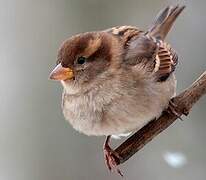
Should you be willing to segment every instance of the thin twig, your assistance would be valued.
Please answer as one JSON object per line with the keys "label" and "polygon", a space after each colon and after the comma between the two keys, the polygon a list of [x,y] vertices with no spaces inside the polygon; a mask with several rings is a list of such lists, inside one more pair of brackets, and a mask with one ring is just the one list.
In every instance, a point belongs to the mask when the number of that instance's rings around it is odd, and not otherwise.
{"label": "thin twig", "polygon": [[[166,110],[157,120],[154,120],[149,123],[129,138],[118,147],[114,151],[122,158],[116,159],[118,164],[122,164],[142,148],[156,136],[172,124],[172,123],[179,118],[176,115],[168,113]],[[174,104],[177,105],[176,111],[178,111],[181,115],[183,114],[188,116],[189,112],[195,103],[205,94],[206,94],[206,70],[193,84],[173,99]]]}

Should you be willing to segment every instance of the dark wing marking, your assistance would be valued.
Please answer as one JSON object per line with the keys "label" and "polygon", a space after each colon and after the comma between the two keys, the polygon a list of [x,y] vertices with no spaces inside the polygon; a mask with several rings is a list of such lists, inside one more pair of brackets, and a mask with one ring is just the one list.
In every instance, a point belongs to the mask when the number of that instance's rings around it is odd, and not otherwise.
{"label": "dark wing marking", "polygon": [[127,50],[127,54],[125,55],[124,62],[129,65],[136,65],[140,63],[144,65],[147,69],[147,71],[149,71],[154,74],[157,78],[157,81],[165,81],[173,71],[174,71],[178,61],[178,57],[176,53],[167,43],[157,39],[148,35],[144,35],[140,37],[139,37],[132,41],[130,43]]}
{"label": "dark wing marking", "polygon": [[170,45],[165,42],[161,41],[158,41],[158,48],[155,60],[154,72],[155,72],[157,76],[159,81],[163,81],[167,79],[172,72],[174,71],[176,66],[178,62],[178,57],[176,53],[171,47]]}

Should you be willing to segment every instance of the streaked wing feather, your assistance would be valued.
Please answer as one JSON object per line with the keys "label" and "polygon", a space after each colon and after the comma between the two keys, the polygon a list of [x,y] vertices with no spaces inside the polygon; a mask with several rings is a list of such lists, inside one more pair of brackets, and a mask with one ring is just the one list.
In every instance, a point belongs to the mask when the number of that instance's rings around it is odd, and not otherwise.
{"label": "streaked wing feather", "polygon": [[128,47],[126,56],[125,57],[125,62],[126,64],[135,65],[139,63],[143,63],[147,64],[147,71],[151,71],[156,77],[157,81],[162,81],[166,80],[173,71],[174,71],[178,61],[178,57],[175,51],[171,48],[169,44],[160,40],[155,39],[155,38],[148,35],[144,35],[142,36],[137,38],[131,42],[130,43]]}
{"label": "streaked wing feather", "polygon": [[[170,46],[170,45],[165,42],[161,41],[158,41],[158,49],[155,60],[155,66],[154,70],[158,78],[158,80],[163,81],[161,80],[167,79],[168,76],[174,71],[176,66],[178,62],[178,57],[176,53]],[[159,61],[158,63],[156,62]],[[158,64],[159,62],[159,66]]]}

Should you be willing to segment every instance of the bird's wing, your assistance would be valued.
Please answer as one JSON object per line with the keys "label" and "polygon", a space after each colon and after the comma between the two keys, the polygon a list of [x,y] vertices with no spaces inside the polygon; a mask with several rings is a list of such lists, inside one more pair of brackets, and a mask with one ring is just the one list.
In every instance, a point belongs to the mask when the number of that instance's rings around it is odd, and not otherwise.
{"label": "bird's wing", "polygon": [[141,64],[145,65],[146,70],[154,74],[155,75],[157,80],[159,81],[163,81],[167,79],[172,72],[174,71],[178,61],[178,57],[175,51],[165,42],[160,39],[150,35],[150,33],[142,31],[136,27],[130,26],[118,26],[106,30],[106,33],[107,32],[115,36],[120,40],[122,45],[125,50],[124,58],[124,64],[131,65],[136,65],[141,63]]}
{"label": "bird's wing", "polygon": [[130,42],[125,55],[124,62],[125,64],[133,66],[138,64],[145,65],[145,70],[154,74],[154,75],[158,81],[162,81],[166,80],[173,71],[174,71],[178,61],[178,57],[176,53],[167,43],[152,37],[148,35],[142,35],[142,36],[135,39]]}

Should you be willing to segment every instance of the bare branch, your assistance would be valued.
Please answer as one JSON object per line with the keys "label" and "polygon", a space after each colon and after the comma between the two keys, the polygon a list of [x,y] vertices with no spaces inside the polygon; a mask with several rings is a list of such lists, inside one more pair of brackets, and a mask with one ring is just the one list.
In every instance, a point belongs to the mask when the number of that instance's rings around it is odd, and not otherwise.
{"label": "bare branch", "polygon": [[[142,148],[156,136],[168,127],[176,120],[178,119],[178,117],[165,111],[157,120],[154,120],[149,123],[129,138],[118,147],[115,150],[115,154],[117,153],[120,158],[116,159],[117,163],[118,164],[122,164]],[[188,115],[190,110],[197,101],[205,94],[206,94],[206,70],[193,84],[173,99],[175,104],[177,105],[177,109],[176,110],[181,114]]]}

